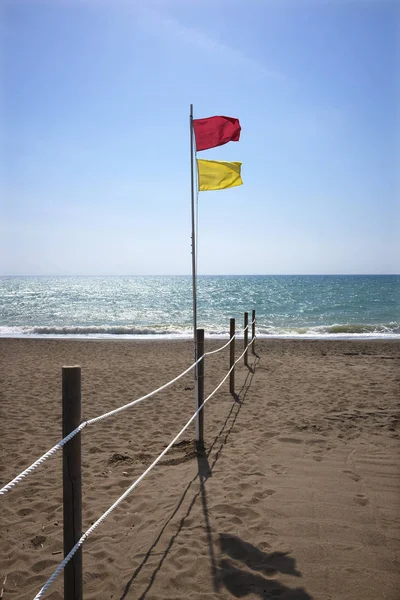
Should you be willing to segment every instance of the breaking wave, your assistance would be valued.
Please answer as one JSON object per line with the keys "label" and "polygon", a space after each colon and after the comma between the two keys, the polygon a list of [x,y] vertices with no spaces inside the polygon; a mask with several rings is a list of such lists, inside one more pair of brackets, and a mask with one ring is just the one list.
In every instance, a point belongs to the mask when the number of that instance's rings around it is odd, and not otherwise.
{"label": "breaking wave", "polygon": [[[165,325],[153,326],[113,325],[94,325],[92,326],[30,326],[0,327],[0,337],[81,338],[115,338],[143,339],[150,338],[187,338],[192,337],[192,326],[171,326]],[[357,337],[392,338],[400,338],[400,324],[396,322],[385,324],[338,324],[318,326],[288,327],[279,327],[271,325],[265,326],[259,323],[256,328],[256,334],[261,338],[277,337],[290,338],[353,338]],[[216,325],[205,326],[205,334],[212,337],[225,337],[229,336],[229,329]]]}
{"label": "breaking wave", "polygon": [[278,328],[273,326],[267,327],[260,327],[258,331],[260,337],[274,336],[295,337],[354,337],[358,336],[367,337],[395,337],[400,336],[400,324],[395,322],[387,324],[338,324],[318,326],[283,328]]}
{"label": "breaking wave", "polygon": [[40,326],[26,327],[0,327],[0,336],[5,337],[35,336],[56,337],[103,337],[136,336],[140,337],[145,336],[169,336],[173,337],[177,336],[190,335],[190,329],[165,326],[144,327],[115,325],[113,326]]}

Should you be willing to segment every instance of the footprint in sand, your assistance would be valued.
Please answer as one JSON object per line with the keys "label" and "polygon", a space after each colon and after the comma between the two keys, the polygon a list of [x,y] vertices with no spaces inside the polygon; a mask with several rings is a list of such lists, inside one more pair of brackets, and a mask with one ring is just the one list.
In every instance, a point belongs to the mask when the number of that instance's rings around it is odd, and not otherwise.
{"label": "footprint in sand", "polygon": [[320,454],[316,454],[311,457],[315,460],[315,461],[320,462],[323,460],[323,456]]}
{"label": "footprint in sand", "polygon": [[358,494],[354,496],[354,501],[358,504],[362,506],[364,506],[368,504],[369,500],[365,495],[361,494]]}
{"label": "footprint in sand", "polygon": [[256,492],[253,496],[252,499],[253,502],[258,502],[276,493],[276,490],[274,490],[268,489],[268,490]]}
{"label": "footprint in sand", "polygon": [[271,465],[271,467],[276,474],[279,475],[286,474],[287,470],[287,468],[281,465],[277,464],[273,465]]}
{"label": "footprint in sand", "polygon": [[33,513],[34,511],[33,509],[29,508],[23,508],[19,510],[18,509],[17,514],[18,516],[23,517],[27,516]]}
{"label": "footprint in sand", "polygon": [[276,437],[280,433],[277,431],[273,431],[269,432],[264,432],[261,437],[263,439],[268,439]]}
{"label": "footprint in sand", "polygon": [[315,461],[320,462],[323,460],[325,452],[329,449],[328,448],[326,440],[317,438],[319,439],[314,439],[306,441],[306,445],[305,456],[311,456]]}
{"label": "footprint in sand", "polygon": [[352,480],[356,482],[360,481],[361,477],[357,474],[350,470],[344,470],[343,472],[347,474]]}

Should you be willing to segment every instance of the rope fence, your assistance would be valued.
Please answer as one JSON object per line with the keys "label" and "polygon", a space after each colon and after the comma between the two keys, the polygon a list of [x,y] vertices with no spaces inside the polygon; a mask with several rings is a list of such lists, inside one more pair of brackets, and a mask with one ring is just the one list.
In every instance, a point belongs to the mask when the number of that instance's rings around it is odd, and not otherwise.
{"label": "rope fence", "polygon": [[[3,495],[12,489],[18,483],[30,474],[39,466],[52,456],[84,428],[97,422],[119,413],[153,396],[174,384],[198,365],[202,359],[202,356],[184,371],[176,377],[162,386],[143,396],[135,400],[101,415],[87,420],[83,422],[66,436],[8,483],[0,489],[0,495]],[[219,352],[232,343],[232,339],[237,338],[236,333],[225,345],[213,351],[206,352],[204,356],[212,355]]]}
{"label": "rope fence", "polygon": [[232,343],[232,339],[234,339],[236,338],[236,334],[232,337],[234,338],[230,338],[228,342],[223,346],[215,350],[204,353],[204,356],[209,356],[219,352],[224,349]]}
{"label": "rope fence", "polygon": [[[85,541],[91,534],[142,481],[154,468],[192,423],[196,420],[196,441],[203,444],[203,409],[206,404],[216,393],[230,376],[230,392],[234,394],[234,369],[238,362],[244,357],[244,365],[247,366],[247,354],[250,347],[255,355],[255,311],[252,310],[252,322],[248,324],[248,313],[244,313],[244,349],[238,359],[233,358],[236,335],[235,330],[235,319],[230,319],[230,338],[227,343],[213,351],[204,352],[204,330],[196,330],[196,347],[198,351],[195,362],[178,376],[150,393],[111,411],[83,422],[76,427],[59,442],[18,475],[0,490],[2,496],[32,472],[48,458],[64,447],[64,466],[63,479],[65,504],[65,494],[67,487],[74,492],[70,499],[73,506],[64,507],[64,559],[32,600],[41,599],[64,568],[64,600],[82,600],[82,558],[79,552],[79,562],[69,564],[72,558],[77,559],[77,554]],[[81,494],[81,472],[80,435],[73,450],[66,456],[66,444],[86,427],[133,406],[165,389],[195,368],[196,395],[197,409],[180,431],[152,463],[103,514],[82,535]],[[64,367],[63,372],[63,430],[80,414],[80,367]],[[223,350],[230,345],[230,367],[226,375],[212,392],[203,401],[204,379],[204,359]],[[77,376],[75,383],[72,376],[72,388],[64,385],[64,369]],[[79,481],[74,490],[70,472],[71,464],[74,471],[80,470],[76,477]],[[249,325],[253,326],[250,343],[247,336]],[[71,405],[75,395],[79,407]],[[66,566],[73,567],[67,575]],[[68,473],[64,468],[68,462]],[[67,531],[67,543],[66,540],[66,529],[74,531]],[[79,489],[79,497],[75,497]],[[79,388],[74,390],[74,385]]]}
{"label": "rope fence", "polygon": [[[220,388],[229,376],[232,370],[240,359],[241,359],[252,342],[250,342],[247,347],[231,368],[223,379],[213,391],[204,401],[181,430],[153,462],[135,481],[103,514],[81,537],[72,549],[60,564],[45,584],[34,598],[34,600],[39,600],[49,588],[55,580],[72,558],[77,551],[83,544],[88,537],[140,483],[151,471],[182,435],[194,420],[206,404]],[[199,359],[202,360],[205,355]]]}
{"label": "rope fence", "polygon": [[131,407],[151,397],[167,388],[180,379],[194,368],[203,358],[200,358],[183,372],[175,378],[157,389],[127,404],[118,408],[83,422],[75,429],[44,454],[31,465],[2,488],[0,490],[0,496],[11,490],[14,486],[31,473],[39,466],[44,463],[46,459],[53,455],[84,428],[101,420],[105,419]]}

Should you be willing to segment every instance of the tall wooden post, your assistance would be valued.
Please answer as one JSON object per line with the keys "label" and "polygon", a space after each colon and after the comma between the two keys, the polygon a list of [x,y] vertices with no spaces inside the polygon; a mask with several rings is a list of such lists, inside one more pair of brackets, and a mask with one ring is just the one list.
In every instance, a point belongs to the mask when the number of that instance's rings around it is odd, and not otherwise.
{"label": "tall wooden post", "polygon": [[[197,397],[197,409],[201,406],[204,400],[204,358],[197,365],[196,395]],[[196,442],[202,444],[204,443],[204,407],[198,414],[196,420]],[[197,357],[199,358],[204,355],[204,329],[196,329],[196,335]]]}
{"label": "tall wooden post", "polygon": [[235,337],[234,339],[235,331],[235,318],[230,318],[230,337],[231,341],[230,346],[230,365],[229,369],[233,369],[230,373],[230,378],[229,389],[231,394],[234,394],[235,380],[235,371],[233,367],[235,360]]}
{"label": "tall wooden post", "polygon": [[252,353],[255,354],[255,310],[252,310]]}
{"label": "tall wooden post", "polygon": [[[64,559],[82,536],[82,496],[81,473],[81,434],[79,433],[63,446],[63,529]],[[66,436],[79,426],[81,419],[81,368],[77,366],[67,366],[62,368],[62,436]],[[65,567],[64,572],[64,600],[82,600],[83,596],[82,561],[82,548],[80,548]]]}
{"label": "tall wooden post", "polygon": [[[248,312],[244,312],[244,348],[247,348],[248,342]],[[248,350],[246,350],[244,356],[244,365],[248,367]]]}

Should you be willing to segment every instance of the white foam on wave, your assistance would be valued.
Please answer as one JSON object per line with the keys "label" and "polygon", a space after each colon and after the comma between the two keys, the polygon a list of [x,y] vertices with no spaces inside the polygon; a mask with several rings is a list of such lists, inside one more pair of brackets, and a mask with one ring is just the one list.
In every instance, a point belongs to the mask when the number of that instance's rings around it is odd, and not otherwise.
{"label": "white foam on wave", "polygon": [[336,324],[319,326],[280,328],[271,326],[267,327],[261,327],[258,331],[258,337],[268,338],[272,338],[319,339],[400,339],[400,327],[398,323],[391,323],[386,325],[380,324]]}
{"label": "white foam on wave", "polygon": [[[0,327],[0,338],[75,339],[188,339],[193,337],[192,327],[166,326],[149,326],[115,325],[111,326],[6,326]],[[293,327],[283,328],[271,326],[261,326],[256,328],[256,334],[259,338],[296,339],[400,339],[400,329],[398,323],[392,323],[388,325],[337,325],[306,327]],[[225,339],[229,337],[229,331],[222,327],[212,326],[204,328],[206,336],[211,339]],[[240,328],[236,331],[238,338],[243,338],[243,332]]]}
{"label": "white foam on wave", "polygon": [[59,327],[53,326],[42,326],[30,327],[25,326],[21,327],[0,327],[0,337],[57,338],[113,338],[117,339],[122,338],[158,338],[190,336],[190,329],[187,330],[174,327],[146,327],[124,326],[63,326]]}

